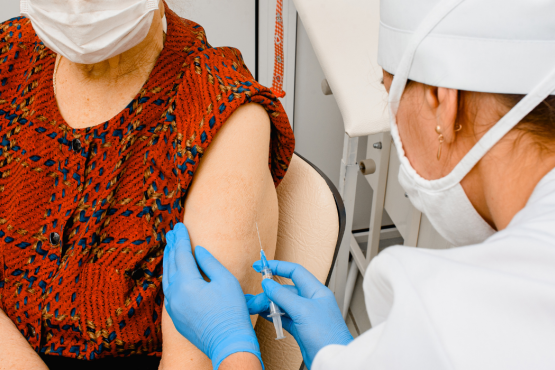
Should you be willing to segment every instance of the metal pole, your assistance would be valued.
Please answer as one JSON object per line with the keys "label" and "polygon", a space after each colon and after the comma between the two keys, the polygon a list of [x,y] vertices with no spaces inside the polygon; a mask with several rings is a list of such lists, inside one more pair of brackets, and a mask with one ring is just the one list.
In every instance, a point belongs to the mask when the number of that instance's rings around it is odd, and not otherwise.
{"label": "metal pole", "polygon": [[352,227],[353,223],[357,176],[358,172],[357,158],[358,144],[358,137],[351,138],[345,133],[343,156],[341,164],[340,181],[339,191],[344,201],[346,212],[346,224],[345,233],[342,240],[335,267],[335,281],[334,286],[336,299],[340,308],[344,307],[346,287],[349,265],[350,245],[352,234]]}

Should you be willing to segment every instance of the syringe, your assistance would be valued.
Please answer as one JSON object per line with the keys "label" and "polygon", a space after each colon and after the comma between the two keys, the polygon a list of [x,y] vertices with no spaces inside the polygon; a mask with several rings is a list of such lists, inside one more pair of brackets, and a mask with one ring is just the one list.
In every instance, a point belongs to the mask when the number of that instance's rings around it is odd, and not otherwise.
{"label": "syringe", "polygon": [[[270,315],[267,317],[271,317],[276,331],[276,340],[286,339],[285,338],[283,331],[281,316],[284,315],[276,304],[270,300]],[[273,275],[268,263],[265,253],[263,251],[257,224],[256,225],[257,231],[261,248],[260,255],[261,256],[262,268],[261,272],[263,279],[273,279]]]}

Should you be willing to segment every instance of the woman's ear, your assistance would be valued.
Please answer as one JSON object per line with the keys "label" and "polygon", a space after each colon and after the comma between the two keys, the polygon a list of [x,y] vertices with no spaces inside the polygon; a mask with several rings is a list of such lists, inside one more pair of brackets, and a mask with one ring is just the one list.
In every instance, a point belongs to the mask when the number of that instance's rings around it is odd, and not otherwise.
{"label": "woman's ear", "polygon": [[458,105],[458,97],[459,91],[454,89],[439,87],[433,87],[429,86],[427,90],[426,95],[426,100],[429,108],[435,111],[435,115],[436,125],[443,136],[446,143],[451,143],[455,140],[456,134],[461,129],[457,120],[459,106]]}

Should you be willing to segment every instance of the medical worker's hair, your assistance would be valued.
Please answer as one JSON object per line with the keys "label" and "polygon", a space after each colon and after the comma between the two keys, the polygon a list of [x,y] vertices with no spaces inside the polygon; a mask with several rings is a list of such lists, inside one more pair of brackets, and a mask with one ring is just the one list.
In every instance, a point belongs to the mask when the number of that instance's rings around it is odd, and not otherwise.
{"label": "medical worker's hair", "polygon": [[[525,134],[531,135],[534,141],[542,151],[555,152],[555,95],[550,95],[521,121],[514,129]],[[506,108],[507,111],[511,109],[523,99],[526,95],[506,94],[493,94],[499,103]]]}

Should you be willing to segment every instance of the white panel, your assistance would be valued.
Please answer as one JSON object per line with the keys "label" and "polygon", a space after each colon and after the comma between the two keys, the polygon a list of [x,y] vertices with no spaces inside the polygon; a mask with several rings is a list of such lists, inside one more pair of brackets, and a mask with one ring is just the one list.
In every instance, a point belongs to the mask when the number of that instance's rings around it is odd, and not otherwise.
{"label": "white panel", "polygon": [[314,49],[340,108],[344,120],[345,130],[351,137],[360,136],[389,131],[386,90],[380,83],[382,71],[377,62],[380,8],[379,0],[295,0],[295,4],[309,36]]}
{"label": "white panel", "polygon": [[[405,240],[411,236],[411,228],[415,214],[416,213],[420,213],[412,205],[409,199],[405,196],[405,192],[398,181],[398,175],[400,166],[400,162],[394,145],[391,145],[389,166],[389,170],[387,186],[385,202],[385,208],[397,228]],[[416,246],[416,239],[415,241],[414,246]]]}
{"label": "white panel", "polygon": [[[285,60],[284,69],[284,90],[286,93],[286,98],[280,99],[285,109],[290,120],[292,126],[294,122],[296,58],[297,20],[297,13],[294,4],[292,0],[283,0],[284,42],[284,56]],[[260,17],[259,32],[259,81],[263,86],[272,87],[274,65],[274,44],[277,0],[260,0],[260,5],[259,13]]]}
{"label": "white panel", "polygon": [[0,22],[19,16],[20,14],[19,0],[0,0]]}
{"label": "white panel", "polygon": [[[314,164],[330,178],[337,188],[339,184],[339,176],[343,147],[344,128],[342,117],[333,95],[326,96],[322,92],[321,83],[325,76],[320,66],[305,29],[301,20],[299,18],[297,32],[296,73],[294,118],[295,122],[294,129],[296,141],[296,151]],[[367,228],[369,223],[372,194],[372,190],[363,175],[359,173],[357,183],[357,193],[353,226],[354,230]],[[366,159],[366,137],[360,137],[357,160]],[[384,223],[389,224],[393,223],[384,213]]]}
{"label": "white panel", "polygon": [[193,21],[199,24],[205,29],[209,43],[214,47],[221,46],[230,46],[240,50],[247,66],[254,76],[256,71],[255,58],[255,0],[167,0],[168,6],[182,17]]}
{"label": "white panel", "polygon": [[302,22],[299,20],[297,47],[297,72],[296,84],[295,123],[294,130],[296,141],[296,151],[317,166],[331,179],[335,186],[339,187],[339,175],[343,150],[344,131],[342,117],[333,95],[324,96],[321,89],[321,83],[325,76],[320,66]]}

